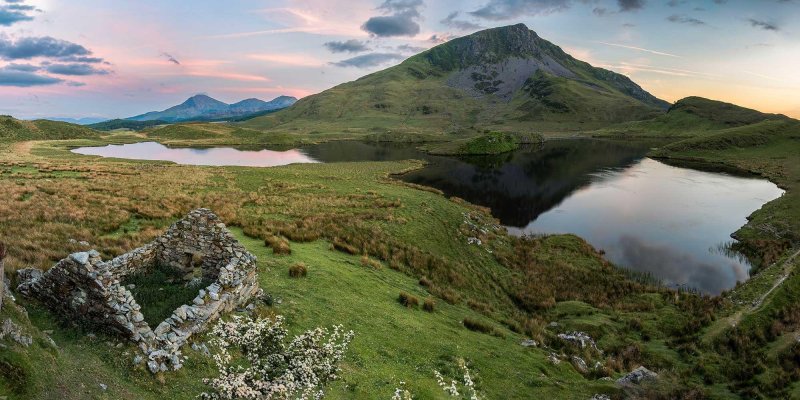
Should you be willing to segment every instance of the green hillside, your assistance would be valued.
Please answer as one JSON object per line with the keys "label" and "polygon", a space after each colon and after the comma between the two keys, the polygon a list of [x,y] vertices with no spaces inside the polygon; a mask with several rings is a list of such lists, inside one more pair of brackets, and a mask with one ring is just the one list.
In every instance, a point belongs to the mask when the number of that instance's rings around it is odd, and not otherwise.
{"label": "green hillside", "polygon": [[16,119],[10,116],[0,116],[0,140],[47,140],[64,139],[95,138],[99,137],[99,133],[92,129],[79,125],[69,123],[46,120],[37,120],[29,121]]}
{"label": "green hillside", "polygon": [[136,131],[155,126],[169,124],[168,122],[159,120],[137,121],[121,119],[113,119],[110,120],[88,125],[87,126],[93,129],[104,131],[108,131],[122,129],[134,130]]}
{"label": "green hillside", "polygon": [[727,103],[699,97],[688,97],[678,101],[668,109],[667,113],[650,120],[625,123],[610,127],[597,132],[597,136],[657,137],[692,137],[723,129],[741,127],[769,120],[776,121],[792,121],[788,117],[778,114],[769,114]]}
{"label": "green hillside", "polygon": [[614,123],[655,117],[668,107],[667,103],[652,96],[625,76],[589,65],[572,57],[555,45],[543,39],[523,24],[485,30],[453,40],[416,55],[395,66],[302,99],[293,106],[277,113],[243,122],[246,127],[301,133],[318,133],[345,132],[355,134],[385,134],[426,133],[430,134],[473,133],[485,129],[525,132],[594,129]]}

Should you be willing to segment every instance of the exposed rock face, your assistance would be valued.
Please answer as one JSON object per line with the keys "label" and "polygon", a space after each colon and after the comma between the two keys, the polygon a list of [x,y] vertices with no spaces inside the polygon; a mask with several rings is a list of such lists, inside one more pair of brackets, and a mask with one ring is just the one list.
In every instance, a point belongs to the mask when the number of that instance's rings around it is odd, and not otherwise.
{"label": "exposed rock face", "polygon": [[[95,250],[71,254],[46,272],[34,269],[20,270],[18,291],[24,295],[39,299],[52,310],[71,320],[81,321],[98,329],[114,332],[136,343],[148,359],[148,367],[153,373],[181,367],[183,360],[180,349],[192,334],[205,329],[222,314],[246,303],[257,290],[256,257],[248,252],[230,233],[216,215],[207,209],[198,209],[174,224],[163,234],[151,243],[109,261],[103,261]],[[199,273],[214,282],[200,291],[192,304],[179,306],[171,316],[154,328],[149,326],[142,315],[140,306],[126,287],[121,282],[129,275],[149,269],[158,264],[171,266],[185,272],[189,276]]]}
{"label": "exposed rock face", "polygon": [[652,380],[658,378],[658,374],[642,366],[640,366],[624,376],[620,378],[616,381],[617,384],[623,386],[633,385],[637,385],[644,381],[648,380]]}

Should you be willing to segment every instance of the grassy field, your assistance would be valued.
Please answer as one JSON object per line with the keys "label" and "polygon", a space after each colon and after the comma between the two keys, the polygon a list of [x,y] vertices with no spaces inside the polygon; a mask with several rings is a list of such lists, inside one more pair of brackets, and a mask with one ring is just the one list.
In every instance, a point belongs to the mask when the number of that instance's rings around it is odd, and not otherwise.
{"label": "grassy field", "polygon": [[[615,377],[641,364],[664,372],[665,379],[683,380],[670,390],[685,391],[700,384],[688,372],[693,358],[678,351],[673,342],[696,326],[708,324],[714,303],[691,294],[677,294],[633,280],[601,258],[600,254],[577,237],[561,235],[520,241],[496,229],[496,222],[481,208],[391,179],[388,175],[420,166],[415,162],[375,162],[257,168],[194,167],[78,156],[65,150],[69,146],[96,143],[84,141],[3,143],[0,187],[10,200],[0,205],[0,234],[9,244],[8,270],[32,266],[46,268],[65,255],[84,248],[69,239],[86,240],[108,258],[145,243],[193,207],[208,206],[222,217],[260,261],[262,287],[281,302],[258,312],[286,314],[292,330],[339,323],[357,332],[340,381],[329,387],[330,398],[387,398],[402,380],[420,398],[443,396],[432,375],[433,368],[454,373],[456,360],[463,357],[477,376],[478,388],[489,398],[526,398],[531,392],[550,398],[586,398],[595,393],[616,393],[618,389],[601,377]],[[190,361],[182,371],[155,379],[131,362],[135,349],[101,333],[93,340],[78,326],[65,325],[37,305],[23,301],[31,320],[12,308],[3,308],[2,317],[10,317],[37,339],[30,348],[9,344],[4,368],[16,372],[0,384],[0,394],[16,398],[155,397],[191,398],[204,389],[199,380],[213,373],[209,360],[190,351]],[[555,338],[556,333],[579,329],[590,333],[605,351],[602,355],[573,347]],[[404,307],[397,301],[401,291],[435,304],[433,312]],[[582,374],[569,361],[572,354],[600,367]],[[288,268],[302,262],[309,272],[302,278],[289,278]],[[292,254],[279,257],[264,242],[287,244]],[[465,319],[488,327],[489,334],[466,329]],[[519,342],[532,337],[546,348],[524,348]],[[547,360],[551,351],[563,359],[557,366]],[[483,245],[468,244],[468,237],[480,236]],[[50,346],[47,331],[59,348]],[[99,382],[110,386],[102,392]]]}
{"label": "grassy field", "polygon": [[[341,324],[357,332],[339,379],[326,390],[330,398],[389,398],[402,380],[417,398],[444,398],[433,376],[434,368],[455,377],[457,359],[465,359],[476,377],[477,388],[487,398],[524,398],[585,399],[596,393],[622,394],[610,380],[642,364],[660,373],[659,384],[643,386],[636,395],[642,398],[797,398],[800,321],[800,280],[796,271],[800,258],[789,258],[799,242],[800,137],[797,121],[757,114],[703,113],[702,101],[692,100],[656,122],[664,131],[679,132],[685,123],[703,127],[652,153],[670,162],[700,161],[760,173],[788,191],[784,196],[763,206],[735,236],[761,267],[756,277],[715,299],[670,291],[614,267],[579,237],[564,235],[522,239],[508,236],[485,209],[442,196],[437,190],[404,183],[390,176],[422,165],[415,161],[304,164],[272,168],[204,167],[81,156],[68,152],[69,147],[150,140],[179,145],[283,143],[352,138],[351,132],[325,135],[256,132],[244,127],[219,124],[192,124],[150,128],[141,133],[118,133],[55,141],[0,141],[0,190],[8,200],[0,203],[0,237],[9,244],[7,271],[30,266],[46,268],[69,253],[86,249],[81,240],[109,259],[147,242],[191,209],[206,206],[218,214],[259,261],[260,285],[274,301],[254,311],[260,315],[284,314],[293,333],[313,327]],[[18,299],[27,308],[4,307],[0,315],[18,323],[35,341],[27,348],[4,339],[0,362],[0,395],[12,398],[192,398],[205,389],[201,379],[215,373],[210,359],[189,349],[190,360],[181,371],[154,377],[132,362],[135,348],[99,331],[91,335],[80,326],[63,322],[36,304]],[[577,348],[555,337],[575,329],[589,333],[603,353]],[[423,144],[429,151],[460,148],[469,138]],[[627,124],[597,134],[634,137]],[[592,368],[581,373],[570,357],[579,355]],[[391,138],[395,140],[427,140],[433,138],[422,134]],[[291,278],[289,270],[304,267],[307,275]],[[538,341],[538,348],[519,345],[526,337]]]}

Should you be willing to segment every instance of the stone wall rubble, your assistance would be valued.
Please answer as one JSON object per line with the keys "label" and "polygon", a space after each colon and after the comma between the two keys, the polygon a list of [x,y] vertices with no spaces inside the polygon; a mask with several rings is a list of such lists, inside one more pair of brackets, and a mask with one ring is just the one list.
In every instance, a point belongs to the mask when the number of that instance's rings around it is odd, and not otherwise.
{"label": "stone wall rubble", "polygon": [[[119,335],[136,343],[147,358],[147,367],[152,373],[180,369],[184,359],[180,350],[193,334],[201,332],[222,315],[248,302],[258,289],[256,265],[256,257],[247,251],[231,234],[217,216],[207,209],[196,209],[183,219],[176,222],[163,234],[150,243],[109,261],[103,261],[96,250],[71,254],[46,272],[35,269],[23,269],[18,272],[19,283],[18,292],[26,296],[40,300],[53,311],[73,321],[80,321],[90,327]],[[201,277],[211,280],[211,284],[199,290],[192,303],[180,306],[166,319],[155,327],[148,325],[135,298],[122,283],[128,275],[146,271],[156,265],[168,265],[181,271],[186,281]]]}

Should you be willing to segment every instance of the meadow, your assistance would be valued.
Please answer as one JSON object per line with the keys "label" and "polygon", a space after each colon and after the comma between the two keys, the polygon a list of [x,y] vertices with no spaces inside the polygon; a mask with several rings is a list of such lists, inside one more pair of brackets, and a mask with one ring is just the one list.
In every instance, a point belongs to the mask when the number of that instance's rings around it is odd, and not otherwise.
{"label": "meadow", "polygon": [[[487,210],[431,189],[401,182],[391,176],[423,166],[419,161],[306,164],[271,168],[203,167],[80,156],[69,152],[69,147],[148,140],[209,144],[235,136],[237,127],[216,128],[201,134],[178,127],[62,141],[0,142],[0,189],[9,199],[0,204],[0,234],[10,247],[6,268],[12,271],[29,266],[47,268],[70,252],[94,248],[110,259],[150,240],[191,209],[206,206],[218,214],[259,261],[260,284],[273,300],[256,308],[257,315],[285,315],[291,331],[342,324],[356,333],[339,379],[328,388],[328,398],[389,398],[401,382],[419,398],[446,397],[433,376],[434,368],[455,378],[458,360],[464,359],[476,376],[476,388],[487,398],[523,398],[532,393],[555,399],[587,398],[596,393],[622,395],[612,380],[642,364],[661,373],[660,383],[642,386],[640,395],[651,398],[787,395],[798,391],[793,369],[797,345],[790,340],[797,328],[795,259],[787,262],[786,245],[768,245],[766,232],[751,230],[797,210],[791,197],[767,204],[739,234],[764,259],[762,270],[753,280],[716,299],[662,288],[651,279],[621,271],[580,238],[569,235],[523,238],[509,237]],[[90,335],[81,327],[62,321],[32,302],[18,299],[27,310],[4,306],[0,318],[12,318],[35,338],[32,347],[13,346],[1,356],[0,394],[14,398],[192,398],[205,389],[201,379],[215,373],[211,360],[189,349],[190,360],[182,371],[152,377],[143,367],[132,365],[135,348],[101,332]],[[749,148],[669,145],[655,154],[676,159],[709,159],[757,171],[785,186],[793,196],[797,164],[789,146],[796,140],[789,134],[783,139]],[[576,330],[588,333],[604,353],[576,347],[557,338],[557,334]],[[591,367],[583,372],[572,356],[581,357]],[[535,339],[537,347],[520,346],[523,339]],[[761,306],[750,309],[747,305],[764,296]],[[785,275],[784,284],[771,291],[772,284]],[[763,345],[771,348],[768,356],[757,355]],[[790,221],[786,232],[798,232]]]}

